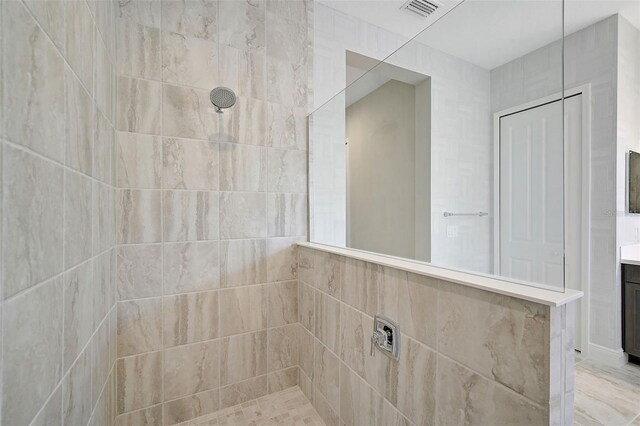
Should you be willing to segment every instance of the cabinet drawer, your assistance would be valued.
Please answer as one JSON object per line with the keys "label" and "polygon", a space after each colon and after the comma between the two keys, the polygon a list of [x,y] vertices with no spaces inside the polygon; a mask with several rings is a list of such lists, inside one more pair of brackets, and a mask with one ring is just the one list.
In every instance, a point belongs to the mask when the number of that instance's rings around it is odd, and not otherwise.
{"label": "cabinet drawer", "polygon": [[623,267],[623,282],[631,282],[640,284],[640,266],[636,265],[629,265],[625,264]]}
{"label": "cabinet drawer", "polygon": [[636,356],[640,356],[640,284],[625,282],[624,284],[623,303],[623,349],[629,354]]}

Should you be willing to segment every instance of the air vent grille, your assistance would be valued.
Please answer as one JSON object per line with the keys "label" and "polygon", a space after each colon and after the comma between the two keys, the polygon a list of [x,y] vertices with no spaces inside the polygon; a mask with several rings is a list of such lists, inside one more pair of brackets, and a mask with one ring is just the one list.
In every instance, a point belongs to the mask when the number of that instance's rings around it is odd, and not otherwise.
{"label": "air vent grille", "polygon": [[408,0],[402,7],[402,9],[405,9],[420,15],[424,17],[428,17],[437,10],[440,6],[437,2],[433,1],[423,0]]}

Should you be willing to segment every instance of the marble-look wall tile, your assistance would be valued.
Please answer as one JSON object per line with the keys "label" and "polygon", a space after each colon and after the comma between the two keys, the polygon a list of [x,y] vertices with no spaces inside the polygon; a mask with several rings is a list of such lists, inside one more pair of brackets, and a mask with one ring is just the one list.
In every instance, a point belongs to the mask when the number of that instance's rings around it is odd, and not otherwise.
{"label": "marble-look wall tile", "polygon": [[124,414],[119,415],[116,419],[116,426],[157,426],[163,424],[163,404],[158,404],[158,405]]}
{"label": "marble-look wall tile", "polygon": [[305,282],[336,298],[340,298],[342,274],[341,271],[344,260],[338,256],[324,252],[299,249],[299,262],[298,267],[300,279]]}
{"label": "marble-look wall tile", "polygon": [[[350,258],[345,258],[342,263],[341,274],[341,300],[361,311],[373,317],[378,311],[378,290],[383,277],[382,268],[378,265]],[[402,280],[406,281],[406,272],[399,271],[394,269],[387,269],[384,279],[395,280]],[[390,318],[398,321],[398,317],[390,316]]]}
{"label": "marble-look wall tile", "polygon": [[314,296],[315,290],[310,286],[299,280],[299,321],[303,327],[313,333],[314,331]]}
{"label": "marble-look wall tile", "polygon": [[92,193],[92,243],[94,255],[102,252],[114,246],[115,244],[115,219],[115,191],[111,186],[94,181]]}
{"label": "marble-look wall tile", "polygon": [[164,294],[173,294],[218,289],[220,285],[218,256],[219,250],[218,242],[199,242],[197,243],[173,243],[164,245],[164,261],[163,265],[164,277]]}
{"label": "marble-look wall tile", "polygon": [[213,106],[209,99],[209,90],[175,86],[164,84],[162,98],[163,102],[162,107],[162,113],[163,131],[165,136],[170,136],[197,139],[211,139],[217,134],[218,128],[218,118]]}
{"label": "marble-look wall tile", "polygon": [[41,154],[60,162],[64,161],[65,135],[65,63],[53,45],[31,17],[21,2],[2,2],[3,27],[6,34],[11,34],[12,42],[8,43],[2,54],[3,62],[13,66],[3,68],[4,87],[3,92],[3,130],[6,138],[14,142],[28,147]]}
{"label": "marble-look wall tile", "polygon": [[125,300],[158,296],[162,296],[162,247],[158,244],[153,245],[142,245],[120,246],[117,249],[117,286],[118,300]]}
{"label": "marble-look wall tile", "polygon": [[229,240],[221,242],[220,265],[220,270],[221,288],[231,287],[263,283],[267,282],[266,240]]}
{"label": "marble-look wall tile", "polygon": [[225,191],[266,191],[266,177],[267,151],[265,147],[237,144],[220,143],[219,148],[220,172],[220,190]]}
{"label": "marble-look wall tile", "polygon": [[[109,122],[114,122],[115,91],[116,83],[116,70],[112,59],[116,56],[109,54],[109,47],[104,44],[99,34],[96,40],[96,52],[94,60],[94,78],[95,84],[94,93],[94,97],[96,104],[96,110],[108,118]],[[103,4],[108,2],[91,2]]]}
{"label": "marble-look wall tile", "polygon": [[298,281],[287,281],[283,282],[269,284],[268,297],[268,327],[275,327],[298,322]]}
{"label": "marble-look wall tile", "polygon": [[338,414],[339,407],[335,407],[330,404],[327,400],[322,393],[314,391],[314,407],[326,425],[327,426],[337,426],[341,424],[339,415]]}
{"label": "marble-look wall tile", "polygon": [[120,20],[118,27],[118,45],[117,43],[118,71],[119,75],[155,80],[160,80],[162,75],[161,62],[160,30],[156,28],[141,25],[132,21]]}
{"label": "marble-look wall tile", "polygon": [[92,366],[88,350],[84,350],[78,358],[69,371],[63,382],[63,424],[68,425],[84,425],[88,423],[91,415],[93,406],[92,402],[91,383],[91,370]]}
{"label": "marble-look wall tile", "polygon": [[116,256],[115,249],[106,252],[92,259],[93,265],[93,321],[94,329],[97,328],[115,304],[116,300],[115,293]]}
{"label": "marble-look wall tile", "polygon": [[118,105],[117,124],[118,130],[124,131],[159,135],[161,128],[161,108],[157,107],[161,104],[163,98],[162,93],[161,83],[147,80],[136,79],[120,76],[118,79],[117,101]]}
{"label": "marble-look wall tile", "polygon": [[365,362],[364,339],[369,333],[369,329],[367,329],[362,317],[362,313],[344,304],[340,306],[341,312],[340,332],[342,345],[339,352],[341,360],[345,362],[348,366],[361,376],[365,377]]}
{"label": "marble-look wall tile", "polygon": [[303,237],[295,238],[275,238],[267,239],[267,277],[269,282],[291,280],[297,278],[297,268],[296,243],[304,241]]}
{"label": "marble-look wall tile", "polygon": [[161,241],[161,195],[160,191],[141,190],[119,190],[117,194],[117,204],[116,208],[117,220],[116,226],[117,232],[117,242],[120,244],[133,243],[148,243]]}
{"label": "marble-look wall tile", "polygon": [[222,409],[236,405],[258,398],[267,394],[268,388],[267,376],[263,375],[221,388],[220,396],[221,404],[220,409]]}
{"label": "marble-look wall tile", "polygon": [[379,408],[382,406],[382,398],[367,383],[341,363],[340,380],[340,391],[339,395],[340,401],[340,417],[345,424],[356,425],[373,424],[377,424]]}
{"label": "marble-look wall tile", "polygon": [[219,410],[219,389],[212,390],[199,393],[183,398],[167,402],[163,404],[164,416],[164,425],[172,425],[190,420],[202,416],[215,412]]}
{"label": "marble-look wall tile", "polygon": [[156,136],[123,132],[118,132],[115,152],[116,156],[116,185],[121,188],[134,189],[161,189],[162,167],[162,147],[160,137]]}
{"label": "marble-look wall tile", "polygon": [[299,366],[306,377],[312,381],[314,375],[315,339],[313,333],[307,330],[302,326],[299,331]]}
{"label": "marble-look wall tile", "polygon": [[268,392],[271,393],[278,392],[285,389],[296,386],[298,383],[298,374],[299,368],[296,366],[285,369],[276,372],[268,373],[267,377],[268,383]]}
{"label": "marble-look wall tile", "polygon": [[213,240],[218,238],[218,223],[219,213],[218,204],[219,200],[217,192],[191,191],[163,191],[163,233],[164,241],[182,241]]}
{"label": "marble-look wall tile", "polygon": [[117,311],[117,353],[119,357],[157,350],[162,348],[162,298],[152,298],[150,299],[144,299],[118,302]]}
{"label": "marble-look wall tile", "polygon": [[266,0],[266,11],[269,13],[276,14],[279,16],[293,20],[297,20],[301,22],[305,22],[312,16],[313,10],[313,5],[307,0],[296,1],[294,2],[287,0]]}
{"label": "marble-look wall tile", "polygon": [[64,212],[65,216],[64,223],[64,260],[66,268],[72,267],[90,257],[92,252],[92,183],[90,179],[77,173],[65,171],[65,203]]}
{"label": "marble-look wall tile", "polygon": [[263,0],[244,0],[231,2],[225,1],[219,3],[219,22],[233,22],[235,25],[223,25],[218,29],[220,43],[244,50],[264,50],[265,44],[265,6]]}
{"label": "marble-look wall tile", "polygon": [[3,267],[2,296],[6,298],[48,278],[62,271],[63,261],[63,169],[24,151],[5,145],[3,156],[3,200],[6,206],[13,206],[3,211],[2,220]]}
{"label": "marble-look wall tile", "polygon": [[[220,121],[219,136],[220,142],[251,145],[264,146],[266,141],[265,135],[266,131],[266,103],[258,99],[252,97],[238,96],[236,104],[222,116]],[[234,87],[249,85],[249,87],[257,87],[252,91],[260,92],[259,82],[264,81],[257,75],[252,75],[249,77],[256,80],[246,80],[241,83],[234,84],[232,77],[236,77],[236,73],[229,77],[223,75],[223,81],[230,86]],[[224,70],[228,70],[231,66],[227,61],[222,68]],[[229,57],[223,57],[221,60],[228,61]]]}
{"label": "marble-look wall tile", "polygon": [[305,21],[293,20],[287,18],[281,15],[268,12],[266,16],[267,28],[266,38],[267,54],[282,61],[297,64],[305,63],[311,50],[311,46],[307,36],[309,29]]}
{"label": "marble-look wall tile", "polygon": [[221,290],[219,295],[220,299],[220,336],[226,336],[258,330],[265,328],[267,324],[267,289],[265,285],[260,285],[256,286],[243,287]]}
{"label": "marble-look wall tile", "polygon": [[437,380],[439,384],[438,391],[436,395],[437,401],[436,423],[444,425],[475,424],[505,424],[513,425],[517,424],[536,425],[548,424],[548,419],[544,410],[525,399],[505,389],[494,382],[490,381],[457,363],[443,356],[438,356],[437,365]]}
{"label": "marble-look wall tile", "polygon": [[218,64],[217,43],[197,38],[187,37],[183,35],[170,32],[163,32],[162,41],[162,77],[163,81],[174,84],[196,87],[211,90],[218,82]]}
{"label": "marble-look wall tile", "polygon": [[401,357],[398,363],[397,394],[397,408],[410,420],[416,424],[436,424],[435,418],[436,404],[436,375],[437,353],[411,339],[404,339]]}
{"label": "marble-look wall tile", "polygon": [[307,198],[306,194],[283,194],[269,193],[267,197],[267,205],[268,237],[306,236],[307,232]]}
{"label": "marble-look wall tile", "polygon": [[267,98],[273,101],[285,105],[298,108],[306,108],[308,100],[308,89],[307,85],[308,67],[307,63],[298,64],[282,61],[268,55],[266,60],[267,64]]}
{"label": "marble-look wall tile", "polygon": [[340,359],[325,346],[316,340],[315,345],[314,367],[313,382],[319,392],[321,392],[333,407],[338,407],[340,404]]}
{"label": "marble-look wall tile", "polygon": [[[28,424],[36,414],[61,379],[63,371],[62,363],[63,337],[63,283],[61,278],[56,278],[30,291],[12,299],[3,305],[2,314],[3,338],[12,344],[4,346],[2,356],[3,373],[2,384],[2,408],[3,422],[17,424]],[[35,344],[38,348],[38,351],[32,350]]]}
{"label": "marble-look wall tile", "polygon": [[188,36],[208,40],[215,40],[217,19],[218,3],[213,0],[200,0],[196,1],[184,0],[162,0],[162,19],[163,29]]}
{"label": "marble-look wall tile", "polygon": [[[146,407],[156,404],[162,401],[162,376],[163,352],[153,352],[150,353],[118,359],[117,364],[117,413],[120,414]],[[149,413],[142,415],[142,419],[138,416],[131,420],[139,421],[148,417]],[[128,424],[144,424],[144,422],[137,423],[133,422]],[[152,418],[158,418],[154,414]]]}
{"label": "marble-look wall tile", "polygon": [[69,68],[65,68],[65,127],[66,131],[65,158],[66,165],[83,173],[88,175],[92,175],[94,135],[94,112],[93,101],[89,93],[85,89]]}
{"label": "marble-look wall tile", "polygon": [[[88,348],[89,354],[91,358],[91,398],[93,404],[97,404],[105,384],[108,380],[112,365],[110,357],[110,345],[115,345],[116,342],[110,340],[110,328],[108,317],[97,329]],[[109,390],[105,388],[105,391]]]}
{"label": "marble-look wall tile", "polygon": [[88,341],[94,330],[93,306],[94,300],[94,290],[93,259],[82,264],[76,268],[65,273],[64,278],[64,363],[65,371],[70,368],[74,361]]}
{"label": "marble-look wall tile", "polygon": [[300,328],[299,324],[291,324],[280,327],[268,329],[267,367],[269,372],[275,371],[298,365],[299,361],[299,340]]}
{"label": "marble-look wall tile", "polygon": [[54,1],[28,0],[25,3],[31,12],[54,43],[60,52],[64,54],[65,34],[64,16],[65,10],[65,1]]}
{"label": "marble-look wall tile", "polygon": [[191,293],[165,297],[163,307],[163,320],[164,346],[166,347],[214,339],[218,334],[218,293],[214,291]]}
{"label": "marble-look wall tile", "polygon": [[185,189],[218,190],[219,166],[218,144],[214,142],[173,138],[164,138],[163,143],[163,189]]}
{"label": "marble-look wall tile", "polygon": [[339,353],[340,349],[340,325],[341,315],[340,302],[322,292],[317,292],[315,299],[315,308],[314,312],[315,320],[315,336],[324,344],[335,353]]}
{"label": "marble-look wall tile", "polygon": [[267,108],[267,146],[277,148],[307,150],[307,115],[305,109],[288,107],[277,103],[269,102]]}
{"label": "marble-look wall tile", "polygon": [[204,342],[172,348],[165,351],[164,378],[164,401],[218,388],[220,384],[220,376],[218,368],[219,363],[220,345],[215,341]]}
{"label": "marble-look wall tile", "polygon": [[119,18],[156,28],[160,28],[161,20],[161,1],[157,0],[121,0],[117,5]]}
{"label": "marble-look wall tile", "polygon": [[268,149],[267,171],[268,175],[268,191],[273,192],[288,192],[305,193],[307,190],[307,156],[306,152],[297,150],[284,150],[273,148]]}
{"label": "marble-look wall tile", "polygon": [[50,397],[49,400],[30,424],[34,426],[63,426],[62,419],[62,387],[60,384]]}
{"label": "marble-look wall tile", "polygon": [[247,379],[265,374],[267,371],[267,331],[264,330],[259,332],[239,335],[225,338],[220,342],[220,349],[221,353],[220,364],[221,385],[223,386],[243,381]]}
{"label": "marble-look wall tile", "polygon": [[239,238],[255,238],[266,237],[267,232],[266,219],[266,193],[249,193],[225,192],[220,194],[220,238],[224,239]]}
{"label": "marble-look wall tile", "polygon": [[72,68],[92,96],[93,84],[93,67],[95,48],[94,38],[95,34],[91,13],[86,2],[77,2],[65,2],[66,7],[65,14],[65,28],[66,32],[65,43],[65,57]]}
{"label": "marble-look wall tile", "polygon": [[[539,403],[544,403],[548,395],[549,379],[546,373],[549,367],[549,310],[545,306],[462,286],[451,284],[441,287],[438,304],[438,348],[440,352],[485,375],[509,387],[515,391]],[[478,330],[477,323],[486,324]]]}
{"label": "marble-look wall tile", "polygon": [[115,130],[111,123],[99,109],[95,109],[95,123],[93,157],[93,174],[95,178],[105,183],[109,184],[113,184],[112,169],[112,157],[115,140]]}

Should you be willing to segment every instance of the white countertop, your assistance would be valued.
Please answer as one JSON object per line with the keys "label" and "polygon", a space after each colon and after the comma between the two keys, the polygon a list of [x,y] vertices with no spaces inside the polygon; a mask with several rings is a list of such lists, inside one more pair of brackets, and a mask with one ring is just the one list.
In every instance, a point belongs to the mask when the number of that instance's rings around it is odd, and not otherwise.
{"label": "white countertop", "polygon": [[640,244],[634,244],[636,245],[621,246],[621,258],[620,262],[624,264],[640,265]]}
{"label": "white countertop", "polygon": [[567,289],[563,292],[544,289],[522,284],[504,279],[493,278],[488,276],[479,275],[438,267],[425,263],[407,260],[353,249],[330,246],[316,243],[305,242],[298,245],[339,255],[399,269],[406,271],[492,292],[550,306],[560,306],[578,300],[583,296],[583,292],[575,290]]}

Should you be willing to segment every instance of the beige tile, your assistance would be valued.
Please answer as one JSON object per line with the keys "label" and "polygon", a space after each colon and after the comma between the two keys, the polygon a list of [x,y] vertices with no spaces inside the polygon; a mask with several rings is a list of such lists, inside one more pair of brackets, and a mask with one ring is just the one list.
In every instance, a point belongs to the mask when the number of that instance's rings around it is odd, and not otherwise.
{"label": "beige tile", "polygon": [[164,274],[164,294],[171,294],[218,289],[220,286],[218,253],[219,249],[218,242],[194,242],[192,243],[178,243],[164,244],[164,262],[163,266]]}
{"label": "beige tile", "polygon": [[72,172],[65,171],[65,205],[64,212],[65,216],[64,225],[64,248],[65,268],[72,267],[92,256],[92,183],[90,179],[80,174]]}
{"label": "beige tile", "polygon": [[[236,105],[221,117],[219,140],[227,143],[260,146],[265,146],[266,120],[266,103],[258,99],[238,95]],[[246,87],[246,90],[251,90],[259,94],[264,92],[263,76],[258,68],[262,62],[257,60],[263,57],[247,53],[242,53],[230,48],[221,47],[223,54],[221,58],[225,63],[221,65],[221,69],[235,74],[222,76],[225,83],[233,87]],[[239,71],[232,71],[238,68],[238,62],[244,64],[240,71],[244,70],[247,76],[241,76]],[[242,77],[246,79],[233,84],[233,80]]]}
{"label": "beige tile", "polygon": [[434,395],[437,399],[436,407],[437,413],[435,420],[436,424],[448,425],[471,424],[540,425],[548,423],[547,415],[542,409],[523,398],[493,382],[488,380],[443,356],[438,356],[437,369],[438,392]]}
{"label": "beige tile", "polygon": [[[111,49],[115,50],[115,37],[110,37],[108,42],[104,43],[103,37],[99,33],[96,37],[96,50],[94,58],[94,78],[95,84],[94,93],[94,97],[97,109],[95,111],[108,117],[109,122],[113,123],[115,115],[115,99],[116,76],[117,73],[115,65],[115,56]],[[103,4],[104,2],[90,2]],[[114,29],[109,29],[112,34]]]}
{"label": "beige tile", "polygon": [[271,147],[287,149],[294,149],[307,150],[307,115],[304,109],[298,108],[287,107],[277,103],[269,102],[267,109],[267,145]]}
{"label": "beige tile", "polygon": [[103,252],[115,245],[115,191],[111,186],[95,181],[93,183],[92,209],[93,249],[93,255]]}
{"label": "beige tile", "polygon": [[[85,2],[65,2],[66,7],[65,16],[65,29],[66,33],[65,42],[65,58],[88,90],[91,91],[93,87],[93,68],[95,43],[94,45],[95,32],[93,26],[93,20],[90,10]],[[77,36],[82,33],[82,37]]]}
{"label": "beige tile", "polygon": [[224,25],[219,28],[219,39],[220,43],[244,50],[264,50],[265,44],[265,7],[263,1],[244,1],[227,2],[223,2],[219,4],[219,22],[234,22],[234,25]]}
{"label": "beige tile", "polygon": [[289,368],[268,374],[268,389],[269,393],[277,392],[286,389],[296,386],[298,383],[298,367],[294,366]]}
{"label": "beige tile", "polygon": [[80,265],[76,268],[66,272],[64,276],[64,363],[65,371],[70,368],[76,358],[88,342],[94,330],[93,306],[94,300],[94,288],[93,259]]}
{"label": "beige tile", "polygon": [[314,312],[315,322],[315,336],[324,344],[335,353],[339,353],[340,349],[340,339],[341,335],[340,330],[340,302],[321,292],[317,292],[315,299],[315,308]]}
{"label": "beige tile", "polygon": [[[3,157],[3,202],[12,209],[5,209],[3,213],[3,265],[2,296],[6,298],[32,286],[62,271],[63,259],[63,169],[30,154],[5,145]],[[32,212],[28,216],[23,212]]]}
{"label": "beige tile", "polygon": [[268,363],[267,367],[269,372],[271,372],[298,365],[299,361],[299,340],[300,328],[299,324],[291,324],[280,327],[268,329],[268,353],[267,357]]}
{"label": "beige tile", "polygon": [[[63,283],[61,278],[56,278],[5,303],[2,309],[3,338],[12,345],[4,345],[2,356],[3,373],[2,384],[2,406],[3,422],[17,424],[28,424],[55,388],[62,377],[63,321]],[[32,350],[36,345],[39,350]]]}
{"label": "beige tile", "polygon": [[90,418],[93,409],[91,386],[91,361],[88,350],[84,350],[70,369],[63,381],[63,424],[68,425],[73,425],[87,424]]}
{"label": "beige tile", "polygon": [[60,52],[64,52],[65,34],[64,16],[65,10],[65,5],[63,1],[54,1],[28,0],[25,3],[45,31],[54,43]]}
{"label": "beige tile", "polygon": [[314,386],[311,379],[299,368],[298,375],[298,385],[305,396],[309,401],[313,400],[313,396]]}
{"label": "beige tile", "polygon": [[183,422],[202,416],[215,412],[219,410],[219,389],[214,389],[179,399],[167,402],[163,405],[164,415],[164,425],[171,425]]}
{"label": "beige tile", "polygon": [[217,13],[218,6],[217,2],[210,0],[193,1],[185,0],[171,0],[162,2],[162,20],[163,28],[169,31],[193,37],[209,40],[215,40],[216,35]]}
{"label": "beige tile", "polygon": [[220,335],[225,336],[259,330],[265,328],[267,324],[267,289],[265,285],[254,286],[220,290]]}
{"label": "beige tile", "polygon": [[399,362],[397,362],[398,375],[397,384],[397,408],[410,420],[416,424],[436,424],[436,379],[437,353],[411,339],[404,339]]}
{"label": "beige tile", "polygon": [[[532,399],[540,403],[545,401],[549,386],[547,373],[549,366],[549,343],[548,339],[549,321],[549,311],[545,306],[483,291],[451,284],[441,286],[438,303],[438,348],[440,352]],[[486,324],[486,327],[477,328],[478,323]]]}
{"label": "beige tile", "polygon": [[264,375],[267,371],[267,331],[260,331],[260,332],[244,334],[225,338],[220,341],[220,367],[221,385],[223,386],[239,382],[257,376]]}
{"label": "beige tile", "polygon": [[128,301],[118,302],[117,339],[117,352],[119,357],[157,350],[162,348],[162,298],[151,298]]}
{"label": "beige tile", "polygon": [[118,59],[118,74],[137,78],[141,78],[153,80],[160,80],[162,75],[161,62],[160,30],[156,28],[141,25],[132,21],[120,20],[117,33],[118,33],[117,45],[118,49],[117,55]]}
{"label": "beige tile", "polygon": [[[3,25],[5,33],[12,35],[12,43],[8,44],[3,52],[3,60],[13,65],[3,70],[4,85],[3,100],[3,130],[8,140],[26,146],[43,155],[60,162],[64,161],[65,133],[65,67],[63,59],[21,2],[3,2]],[[57,21],[64,20],[59,15]],[[64,25],[58,29],[64,31]]]}
{"label": "beige tile", "polygon": [[32,422],[31,425],[36,426],[63,426],[62,419],[62,384],[60,384],[50,397],[48,401]]}
{"label": "beige tile", "polygon": [[340,371],[340,388],[339,397],[340,417],[345,424],[358,425],[373,424],[377,424],[378,411],[382,405],[382,398],[364,380],[347,368],[345,364],[341,364]]}
{"label": "beige tile", "polygon": [[268,237],[306,236],[307,232],[307,196],[304,194],[277,194],[269,193],[267,197],[267,205]]}
{"label": "beige tile", "polygon": [[315,345],[314,367],[313,382],[317,391],[321,392],[330,404],[334,407],[338,407],[340,403],[340,359],[320,342],[316,340]]}
{"label": "beige tile", "polygon": [[316,340],[313,334],[309,331],[301,327],[299,331],[299,365],[306,378],[313,379],[314,373],[315,342]]}
{"label": "beige tile", "polygon": [[341,271],[344,260],[338,256],[329,253],[313,250],[299,249],[298,261],[299,277],[301,280],[311,285],[336,298],[340,298],[342,274]]}
{"label": "beige tile", "polygon": [[116,222],[117,240],[118,244],[135,243],[149,243],[161,241],[161,196],[160,191],[142,190],[118,190],[116,212],[117,218]]}
{"label": "beige tile", "polygon": [[103,389],[108,380],[112,365],[110,362],[110,345],[115,345],[116,342],[110,340],[110,329],[108,318],[98,327],[90,342],[88,349],[91,359],[91,395],[93,404],[97,404]]}
{"label": "beige tile", "polygon": [[[383,270],[381,266],[354,259],[344,258],[341,271],[341,300],[346,303],[367,314],[373,317],[378,311],[378,291],[382,278]],[[402,272],[392,269],[387,269],[384,274],[398,274],[400,279],[406,280],[406,272]],[[398,316],[391,316],[391,319],[398,321]]]}
{"label": "beige tile", "polygon": [[160,137],[156,136],[122,132],[118,132],[115,152],[116,156],[116,185],[121,188],[134,189],[157,189],[161,188],[162,166],[162,147]]}
{"label": "beige tile", "polygon": [[266,193],[251,193],[225,192],[220,194],[220,239],[243,238],[255,238],[266,237],[267,233],[267,229],[265,217],[266,213]]}
{"label": "beige tile", "polygon": [[365,355],[369,355],[365,352],[364,345],[369,342],[370,333],[372,333],[372,329],[367,328],[362,313],[346,305],[342,304],[340,308],[341,309],[340,320],[340,330],[342,346],[339,352],[341,360],[357,373],[364,377],[365,373]]}
{"label": "beige tile", "polygon": [[162,97],[163,101],[162,108],[163,131],[165,136],[170,136],[186,138],[211,140],[217,134],[218,128],[218,118],[213,106],[209,99],[209,90],[175,86],[164,84]]}
{"label": "beige tile", "polygon": [[218,336],[218,293],[214,291],[193,293],[165,297],[163,307],[163,320],[164,346],[166,347],[213,339]]}
{"label": "beige tile", "polygon": [[219,363],[220,343],[215,341],[198,343],[172,348],[165,351],[164,380],[164,395],[165,401],[201,392],[218,388],[220,384],[220,374],[218,368]]}
{"label": "beige tile", "polygon": [[142,245],[120,246],[117,249],[117,284],[118,300],[125,300],[158,296],[162,296],[162,247],[159,243],[150,245],[143,244]]}
{"label": "beige tile", "polygon": [[239,144],[219,143],[220,169],[220,189],[223,191],[255,191],[253,192],[265,191],[266,187],[266,165],[267,157],[266,148],[257,146]]}
{"label": "beige tile", "polygon": [[309,72],[307,64],[297,64],[287,61],[283,61],[267,55],[266,65],[267,71],[267,93],[268,99],[281,104],[293,107],[302,108],[307,108],[307,98],[309,90],[307,86],[307,79]]}
{"label": "beige tile", "polygon": [[117,416],[116,421],[116,426],[158,426],[163,424],[163,417],[162,404],[158,404],[158,405],[129,413]]}
{"label": "beige tile", "polygon": [[120,76],[118,79],[118,86],[117,97],[118,103],[117,126],[118,130],[132,132],[159,135],[161,128],[161,108],[158,107],[161,103],[163,97],[161,83],[147,80],[141,80]]}
{"label": "beige tile", "polygon": [[196,87],[210,90],[218,84],[218,63],[217,44],[211,41],[191,37],[171,32],[163,32],[162,39],[162,75],[163,81],[174,84]]}
{"label": "beige tile", "polygon": [[[112,152],[115,142],[115,130],[111,123],[99,109],[95,109],[95,120],[93,158],[93,174],[95,178],[105,183],[112,184],[113,182],[111,173],[112,171]],[[111,84],[111,90],[115,93],[113,89],[115,86],[115,80]],[[111,105],[110,110],[115,109]]]}
{"label": "beige tile", "polygon": [[164,138],[163,143],[163,162],[164,166],[163,183],[165,189],[188,189],[215,190],[219,189],[218,180],[219,165],[218,154],[218,144],[214,142],[173,138]]}
{"label": "beige tile", "polygon": [[233,406],[266,395],[268,391],[267,375],[257,377],[221,388],[221,409]]}
{"label": "beige tile", "polygon": [[297,249],[296,243],[305,241],[306,237],[296,237],[292,238],[271,238],[267,240],[267,275],[268,281],[283,281],[296,279],[298,274]]}
{"label": "beige tile", "polygon": [[92,163],[93,159],[94,131],[94,110],[92,97],[85,89],[69,68],[65,68],[65,103],[66,107],[65,114],[66,131],[65,160],[66,165],[87,175],[92,175],[93,171]]}
{"label": "beige tile", "polygon": [[[118,359],[117,364],[117,413],[120,414],[139,409],[149,407],[162,401],[162,352],[153,352],[136,356]],[[157,418],[153,413],[141,413],[142,419],[138,414],[128,421],[134,420],[141,423],[133,423],[135,424],[143,424],[141,420],[150,416]]]}
{"label": "beige tile", "polygon": [[125,1],[117,3],[115,6],[121,19],[139,23],[148,26],[156,28],[160,28],[161,18],[161,1],[153,0],[145,0],[141,1]]}
{"label": "beige tile", "polygon": [[317,411],[320,417],[326,426],[336,426],[341,424],[339,415],[338,414],[339,407],[331,406],[324,396],[318,392],[314,392],[314,407]]}
{"label": "beige tile", "polygon": [[269,148],[268,153],[267,166],[268,180],[267,187],[269,192],[282,192],[305,193],[307,190],[307,155],[305,151],[293,150],[286,150],[274,148]]}
{"label": "beige tile", "polygon": [[302,326],[311,332],[314,332],[315,328],[314,315],[314,304],[315,290],[310,286],[299,280],[299,320]]}
{"label": "beige tile", "polygon": [[163,191],[163,231],[164,241],[181,241],[214,240],[218,238],[219,201],[217,192],[191,191]]}
{"label": "beige tile", "polygon": [[221,268],[221,284],[222,288],[263,283],[267,282],[266,240],[229,240],[221,242],[221,256],[220,260]]}
{"label": "beige tile", "polygon": [[92,309],[93,313],[93,321],[94,327],[97,327],[107,315],[116,302],[115,291],[116,257],[115,248],[100,255],[93,259],[93,305]]}
{"label": "beige tile", "polygon": [[268,284],[269,291],[268,312],[268,327],[275,327],[298,322],[298,281],[287,281],[276,283]]}

